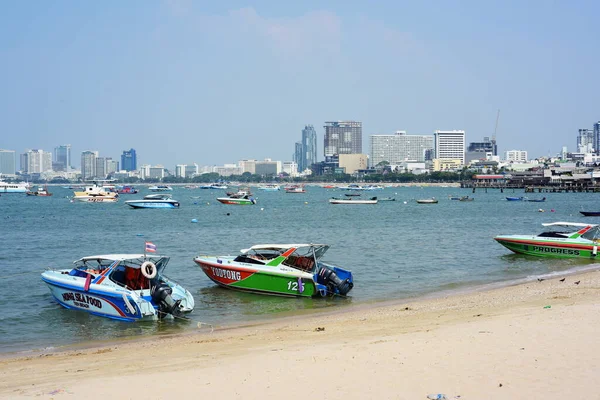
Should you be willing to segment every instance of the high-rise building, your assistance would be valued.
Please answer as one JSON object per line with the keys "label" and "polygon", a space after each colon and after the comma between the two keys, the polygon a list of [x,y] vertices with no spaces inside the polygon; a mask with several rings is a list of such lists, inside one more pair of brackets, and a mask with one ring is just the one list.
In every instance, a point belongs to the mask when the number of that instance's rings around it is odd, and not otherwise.
{"label": "high-rise building", "polygon": [[[301,162],[302,163],[298,162],[298,167],[301,172],[309,168],[313,164],[317,162],[317,135],[315,130],[312,125],[306,125],[302,132],[302,158]],[[362,141],[362,135],[361,138]]]}
{"label": "high-rise building", "polygon": [[593,143],[594,153],[596,154],[600,154],[600,121],[593,124]]}
{"label": "high-rise building", "polygon": [[14,176],[16,173],[16,154],[14,150],[6,150],[0,149],[0,175],[7,175]]}
{"label": "high-rise building", "polygon": [[436,130],[434,135],[435,151],[435,159],[454,160],[459,160],[461,165],[465,164],[465,130],[456,130],[448,131]]}
{"label": "high-rise building", "polygon": [[398,131],[392,135],[370,135],[370,147],[371,151],[370,160],[371,166],[373,167],[384,161],[392,165],[399,164],[406,161],[421,162],[425,161],[433,148],[433,135],[407,135],[405,131]]}
{"label": "high-rise building", "polygon": [[470,142],[467,148],[465,163],[467,164],[471,161],[476,160],[485,160],[488,154],[492,156],[497,155],[497,147],[496,142],[488,137],[484,137],[482,142]]}
{"label": "high-rise building", "polygon": [[302,162],[304,158],[302,142],[296,142],[295,145],[295,149],[293,157],[293,161],[297,164],[297,168],[301,170],[302,172]]}
{"label": "high-rise building", "polygon": [[325,122],[324,147],[324,155],[329,156],[341,154],[358,154],[362,153],[362,122],[352,121],[334,121],[330,122]]}
{"label": "high-rise building", "polygon": [[52,154],[43,150],[35,149],[31,150],[27,150],[26,153],[21,154],[20,160],[21,162],[21,171],[25,174],[38,174],[43,172],[52,171]]}
{"label": "high-rise building", "polygon": [[586,154],[588,153],[592,153],[595,151],[594,144],[594,130],[590,129],[579,129],[577,139],[577,152]]}
{"label": "high-rise building", "polygon": [[128,151],[123,151],[121,158],[121,168],[126,171],[136,171],[137,169],[137,160],[136,153],[135,149],[132,148]]}
{"label": "high-rise building", "polygon": [[62,145],[55,147],[54,152],[54,158],[53,169],[56,171],[69,171],[71,168],[71,144]]}
{"label": "high-rise building", "polygon": [[96,177],[96,159],[98,156],[98,151],[90,151],[88,150],[81,153],[81,176],[83,180],[92,179]]}
{"label": "high-rise building", "polygon": [[510,150],[505,152],[505,157],[506,161],[521,162],[526,163],[528,160],[528,156],[527,151],[515,150]]}

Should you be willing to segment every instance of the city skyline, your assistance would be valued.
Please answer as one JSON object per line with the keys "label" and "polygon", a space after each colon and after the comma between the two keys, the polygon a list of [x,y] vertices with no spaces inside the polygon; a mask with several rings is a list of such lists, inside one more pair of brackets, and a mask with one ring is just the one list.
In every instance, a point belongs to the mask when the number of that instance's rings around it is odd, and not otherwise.
{"label": "city skyline", "polygon": [[400,129],[419,136],[439,130],[465,130],[468,141],[478,141],[494,134],[497,110],[502,110],[497,131],[498,153],[521,147],[532,158],[557,154],[564,145],[575,150],[573,132],[589,126],[581,121],[597,121],[597,103],[581,94],[598,92],[600,82],[596,77],[598,35],[590,34],[600,7],[596,2],[441,2],[432,7],[427,3],[381,1],[376,8],[360,3],[337,2],[288,4],[274,1],[207,3],[175,0],[119,3],[61,1],[47,3],[6,2],[0,17],[0,45],[4,61],[0,67],[4,90],[0,98],[0,118],[3,122],[0,147],[21,152],[28,148],[53,149],[58,143],[71,143],[73,155],[91,149],[118,159],[115,149],[136,148],[142,162],[170,165],[189,161],[209,165],[245,158],[261,159],[292,154],[299,127],[312,123],[322,141],[322,121],[354,120],[363,122],[363,147],[369,135],[392,133]]}

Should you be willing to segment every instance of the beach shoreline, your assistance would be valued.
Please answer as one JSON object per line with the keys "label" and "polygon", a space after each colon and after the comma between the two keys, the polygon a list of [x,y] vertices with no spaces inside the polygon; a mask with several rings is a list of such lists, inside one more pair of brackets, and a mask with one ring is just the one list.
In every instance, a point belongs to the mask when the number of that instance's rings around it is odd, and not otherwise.
{"label": "beach shoreline", "polygon": [[[375,304],[362,304],[337,312],[333,310],[216,329],[211,333],[208,327],[186,334],[87,344],[85,348],[75,348],[38,354],[4,355],[0,360],[3,379],[0,388],[1,398],[47,398],[63,396],[94,398],[131,398],[145,395],[155,398],[212,394],[224,398],[304,397],[313,395],[328,398],[363,398],[368,397],[409,399],[424,398],[431,393],[444,393],[449,398],[474,399],[489,398],[582,398],[595,389],[594,377],[600,365],[600,347],[594,340],[595,327],[600,321],[600,300],[596,297],[600,286],[600,274],[595,270],[486,290]],[[119,390],[127,381],[143,382],[134,394]],[[290,392],[292,386],[303,390]]]}

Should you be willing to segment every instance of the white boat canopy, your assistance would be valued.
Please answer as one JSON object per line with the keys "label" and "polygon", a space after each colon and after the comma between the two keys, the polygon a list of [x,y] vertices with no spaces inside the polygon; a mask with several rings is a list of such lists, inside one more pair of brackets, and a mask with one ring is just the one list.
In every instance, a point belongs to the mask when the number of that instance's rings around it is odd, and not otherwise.
{"label": "white boat canopy", "polygon": [[554,226],[563,226],[567,227],[570,226],[583,228],[589,226],[593,227],[597,225],[597,224],[582,223],[572,222],[554,222],[550,223],[542,223],[542,226],[547,226],[545,227]]}
{"label": "white boat canopy", "polygon": [[310,247],[330,247],[329,245],[323,244],[263,244],[261,245],[255,245],[247,249],[242,249],[240,253],[246,253],[252,250],[285,250],[293,248]]}
{"label": "white boat canopy", "polygon": [[81,262],[96,260],[121,261],[129,260],[146,259],[155,259],[164,258],[163,256],[155,255],[133,254],[109,254],[107,255],[102,255],[90,256],[84,257],[78,260],[74,261],[74,263]]}

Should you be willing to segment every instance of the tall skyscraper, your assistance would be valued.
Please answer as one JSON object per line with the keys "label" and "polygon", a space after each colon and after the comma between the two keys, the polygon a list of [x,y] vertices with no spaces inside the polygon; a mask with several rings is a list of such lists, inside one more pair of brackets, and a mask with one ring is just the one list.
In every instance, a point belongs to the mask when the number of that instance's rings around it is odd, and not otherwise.
{"label": "tall skyscraper", "polygon": [[88,151],[90,150],[82,152],[81,157],[81,176],[83,180],[87,180],[92,179],[96,177],[96,158],[98,158],[98,151]]}
{"label": "tall skyscraper", "polygon": [[461,165],[465,164],[465,130],[456,130],[448,131],[436,130],[434,135],[435,141],[435,159],[460,160]]}
{"label": "tall skyscraper", "polygon": [[596,122],[593,126],[593,145],[595,154],[600,154],[600,121]]}
{"label": "tall skyscraper", "polygon": [[433,135],[407,135],[405,131],[398,131],[393,135],[370,135],[371,154],[370,157],[371,166],[377,166],[380,162],[385,161],[392,165],[400,164],[401,162],[408,161],[425,162],[429,150],[433,149]]}
{"label": "tall skyscraper", "polygon": [[71,168],[71,144],[66,144],[68,145],[63,145],[55,147],[54,152],[54,169],[58,171],[69,171]]}
{"label": "tall skyscraper", "polygon": [[303,162],[302,169],[300,169],[300,173],[309,167],[317,162],[317,135],[315,130],[312,125],[306,125],[302,132],[302,142]]}
{"label": "tall skyscraper", "polygon": [[128,151],[123,151],[121,158],[121,168],[126,171],[136,171],[137,169],[137,160],[136,153],[135,149],[132,148]]}
{"label": "tall skyscraper", "polygon": [[324,147],[324,155],[329,156],[343,154],[358,154],[362,153],[362,122],[352,121],[334,121],[330,122],[325,122]]}
{"label": "tall skyscraper", "polygon": [[594,144],[594,130],[590,129],[579,129],[578,133],[577,142],[577,152],[586,154],[587,153],[591,153],[595,151]]}
{"label": "tall skyscraper", "polygon": [[16,154],[14,150],[4,150],[0,149],[0,175],[9,175],[14,176],[16,173]]}
{"label": "tall skyscraper", "polygon": [[26,174],[37,174],[48,171],[52,171],[52,154],[43,150],[34,149],[32,150],[27,150],[26,153],[21,154],[21,171]]}
{"label": "tall skyscraper", "polygon": [[304,155],[303,150],[302,142],[296,142],[295,144],[295,148],[293,160],[297,165],[299,170],[302,171]]}

